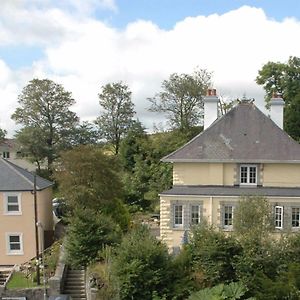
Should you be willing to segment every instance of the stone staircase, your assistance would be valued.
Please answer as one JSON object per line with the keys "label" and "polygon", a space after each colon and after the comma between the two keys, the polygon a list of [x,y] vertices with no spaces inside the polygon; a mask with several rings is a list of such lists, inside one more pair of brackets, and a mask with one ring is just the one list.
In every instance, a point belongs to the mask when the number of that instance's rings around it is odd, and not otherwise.
{"label": "stone staircase", "polygon": [[12,270],[10,269],[0,269],[0,287],[5,285],[10,275]]}
{"label": "stone staircase", "polygon": [[63,294],[67,294],[71,296],[73,300],[86,300],[86,287],[85,274],[85,270],[83,269],[72,269],[69,267],[67,271],[66,277],[65,277]]}

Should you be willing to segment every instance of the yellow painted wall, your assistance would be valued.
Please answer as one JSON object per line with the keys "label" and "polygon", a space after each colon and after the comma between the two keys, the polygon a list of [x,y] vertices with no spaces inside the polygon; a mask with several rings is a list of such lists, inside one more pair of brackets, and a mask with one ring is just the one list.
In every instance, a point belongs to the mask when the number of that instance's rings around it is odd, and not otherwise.
{"label": "yellow painted wall", "polygon": [[[221,219],[221,207],[225,204],[237,204],[240,199],[239,197],[225,197],[199,196],[195,197],[185,196],[170,196],[162,195],[160,202],[161,215],[160,232],[160,236],[161,240],[167,244],[168,248],[172,251],[173,247],[179,247],[181,246],[183,234],[185,229],[174,228],[173,229],[171,225],[172,223],[170,211],[173,209],[172,204],[175,201],[183,205],[186,203],[193,201],[202,203],[203,217],[207,220],[209,224],[214,224],[218,228],[222,228]],[[300,205],[300,196],[298,197],[290,197],[286,198],[280,197],[268,197],[269,201],[274,204],[283,205]]]}
{"label": "yellow painted wall", "polygon": [[211,163],[173,163],[173,184],[176,185],[234,185],[234,172],[235,164]]}
{"label": "yellow painted wall", "polygon": [[[22,215],[5,215],[4,206],[4,195],[1,191],[0,194],[0,265],[11,265],[23,263],[29,260],[35,256],[35,232],[34,209],[34,199],[31,192],[21,192],[21,207]],[[52,203],[52,192],[51,188],[45,189],[47,190],[37,192],[38,214],[38,220],[42,222],[46,230],[53,230]],[[6,233],[23,233],[23,255],[7,255],[7,250]]]}
{"label": "yellow painted wall", "polygon": [[270,186],[291,187],[299,187],[300,185],[300,164],[264,164],[263,167],[263,185],[266,186]]}

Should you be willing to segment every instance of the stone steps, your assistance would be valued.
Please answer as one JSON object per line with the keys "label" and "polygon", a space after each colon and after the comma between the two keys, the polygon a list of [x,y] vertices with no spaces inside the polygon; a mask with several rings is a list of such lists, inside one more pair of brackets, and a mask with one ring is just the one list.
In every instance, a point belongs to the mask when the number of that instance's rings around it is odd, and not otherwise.
{"label": "stone steps", "polygon": [[85,270],[81,269],[72,269],[68,268],[64,284],[64,289],[63,293],[72,296],[72,299],[77,300],[86,300],[86,295],[85,274]]}

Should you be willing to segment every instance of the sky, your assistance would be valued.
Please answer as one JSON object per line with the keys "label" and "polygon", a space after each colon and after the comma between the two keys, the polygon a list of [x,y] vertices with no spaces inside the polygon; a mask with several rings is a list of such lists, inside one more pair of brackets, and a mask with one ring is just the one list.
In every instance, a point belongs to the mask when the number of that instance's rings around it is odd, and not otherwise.
{"label": "sky", "polygon": [[173,73],[191,73],[197,68],[206,69],[213,74],[213,86],[221,97],[232,99],[245,95],[250,98],[255,98],[255,102],[260,109],[264,110],[264,90],[254,82],[258,72],[267,61],[286,62],[290,56],[300,56],[300,0],[258,0],[254,1],[230,0],[0,0],[0,128],[7,130],[11,138],[19,127],[10,117],[18,106],[18,96],[32,78],[48,78],[62,85],[71,93],[77,103],[70,109],[76,112],[82,121],[94,121],[101,111],[98,100],[98,94],[106,83],[122,81],[127,84],[132,92],[132,99],[139,119],[150,132],[154,126],[165,127],[166,123],[164,116],[148,112],[149,103],[148,98],[161,91],[161,83]]}

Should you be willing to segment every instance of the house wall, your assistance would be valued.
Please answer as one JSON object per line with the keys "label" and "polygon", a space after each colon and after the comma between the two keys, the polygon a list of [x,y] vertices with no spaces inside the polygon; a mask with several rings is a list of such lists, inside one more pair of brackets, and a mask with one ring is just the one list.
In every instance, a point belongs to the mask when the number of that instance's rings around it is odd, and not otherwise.
{"label": "house wall", "polygon": [[[238,179],[239,173],[238,164],[232,163],[173,163],[173,185],[225,185],[230,186],[238,183]],[[300,183],[300,164],[285,164],[266,163],[260,164],[259,173],[259,183],[264,186],[299,187]]]}
{"label": "house wall", "polygon": [[[5,214],[5,202],[4,197],[5,193],[1,192],[0,193],[0,265],[11,265],[24,263],[35,256],[35,230],[34,207],[34,198],[32,192],[20,192],[21,196],[21,215],[9,215]],[[41,221],[44,226],[45,230],[53,230],[52,209],[51,205],[52,195],[51,187],[42,191],[37,191],[38,216],[38,220]],[[7,233],[18,233],[22,234],[23,250],[23,254],[8,254],[6,236]]]}
{"label": "house wall", "polygon": [[[233,229],[224,229],[223,226],[222,216],[223,212],[222,209],[224,205],[230,205],[237,206],[240,199],[239,197],[228,197],[196,196],[167,196],[161,196],[160,203],[161,218],[160,221],[160,237],[162,241],[166,243],[170,251],[176,250],[176,248],[181,247],[183,239],[184,232],[189,230],[190,225],[184,223],[181,228],[174,228],[173,223],[173,214],[172,212],[174,204],[181,204],[185,207],[189,204],[201,204],[202,213],[201,218],[207,220],[208,224],[212,224],[221,230],[231,231]],[[291,212],[290,210],[291,206],[296,207],[300,207],[300,197],[290,197],[286,198],[280,197],[269,197],[268,199],[272,205],[282,205],[284,208],[284,218],[288,216]],[[291,230],[291,226],[284,221],[284,229]],[[185,214],[184,218],[189,218]],[[282,231],[277,230],[277,233]]]}
{"label": "house wall", "polygon": [[173,163],[173,184],[176,185],[234,185],[234,174],[235,164],[211,163]]}
{"label": "house wall", "polygon": [[263,185],[266,186],[270,186],[291,187],[299,187],[300,185],[300,164],[264,164],[263,167]]}

